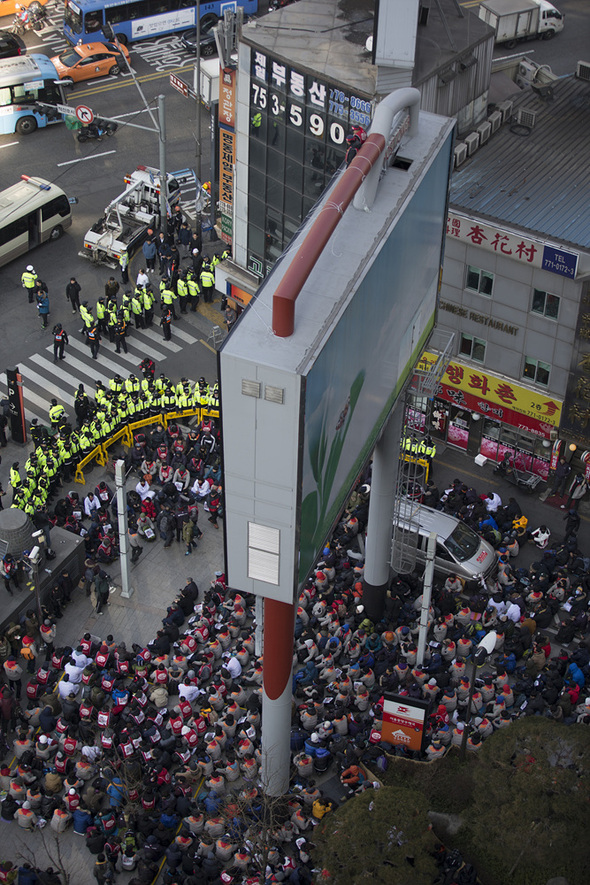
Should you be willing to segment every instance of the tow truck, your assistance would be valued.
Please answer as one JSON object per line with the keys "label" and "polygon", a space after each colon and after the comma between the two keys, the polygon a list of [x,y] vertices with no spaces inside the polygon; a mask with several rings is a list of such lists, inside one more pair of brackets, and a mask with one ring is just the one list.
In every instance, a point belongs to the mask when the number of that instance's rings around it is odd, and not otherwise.
{"label": "tow truck", "polygon": [[[155,168],[147,166],[138,166],[135,171],[125,177],[126,189],[106,207],[104,214],[85,234],[83,249],[78,255],[88,258],[98,264],[105,264],[112,267],[118,266],[120,255],[126,250],[130,258],[139,249],[147,237],[148,229],[158,229],[160,220],[160,172]],[[185,169],[166,174],[166,202],[170,215],[174,206],[180,203],[182,184],[196,181],[194,170]]]}

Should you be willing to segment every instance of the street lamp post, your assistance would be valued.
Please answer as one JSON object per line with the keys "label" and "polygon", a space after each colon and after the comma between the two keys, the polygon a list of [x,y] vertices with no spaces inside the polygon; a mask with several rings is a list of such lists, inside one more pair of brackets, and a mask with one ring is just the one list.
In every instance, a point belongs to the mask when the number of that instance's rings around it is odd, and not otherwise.
{"label": "street lamp post", "polygon": [[494,650],[497,636],[496,631],[490,631],[480,642],[472,654],[472,669],[466,717],[461,746],[461,761],[465,760],[466,755],[467,737],[468,731],[467,727],[471,711],[471,707],[474,691],[477,668],[483,665],[490,654]]}

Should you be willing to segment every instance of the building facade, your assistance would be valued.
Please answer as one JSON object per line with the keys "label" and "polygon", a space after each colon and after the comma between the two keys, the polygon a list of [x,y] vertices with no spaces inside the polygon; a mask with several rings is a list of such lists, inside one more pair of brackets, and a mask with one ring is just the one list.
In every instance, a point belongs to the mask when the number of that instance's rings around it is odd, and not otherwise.
{"label": "building facade", "polygon": [[411,36],[408,64],[399,67],[400,46],[390,54],[389,64],[378,63],[365,46],[376,30],[374,0],[353,0],[344,7],[336,0],[302,0],[243,26],[238,55],[233,158],[235,165],[231,206],[232,220],[224,223],[231,232],[232,260],[217,267],[217,287],[242,305],[271,270],[343,162],[346,151],[346,137],[355,123],[368,130],[376,104],[394,89],[415,84],[422,92],[421,109],[460,118],[464,125],[474,125],[486,112],[493,43],[493,31],[475,16],[461,10],[450,0],[444,0],[424,16],[420,0],[394,0],[378,9],[388,8],[389,18],[381,20],[382,32],[395,37],[397,29]]}
{"label": "building facade", "polygon": [[438,327],[455,332],[456,355],[447,368],[429,419],[433,432],[454,446],[498,460],[507,452],[514,456],[516,466],[547,477],[554,442],[561,439],[568,452],[590,449],[590,176],[587,160],[590,116],[579,112],[590,103],[590,84],[572,75],[556,83],[552,101],[528,89],[506,108],[507,123],[455,173],[452,180]]}

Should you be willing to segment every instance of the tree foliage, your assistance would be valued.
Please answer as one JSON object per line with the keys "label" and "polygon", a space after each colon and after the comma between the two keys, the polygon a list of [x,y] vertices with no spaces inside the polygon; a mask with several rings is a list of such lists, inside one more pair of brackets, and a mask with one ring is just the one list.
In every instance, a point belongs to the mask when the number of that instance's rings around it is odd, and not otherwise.
{"label": "tree foliage", "polygon": [[335,885],[353,885],[364,882],[385,885],[431,885],[436,875],[436,863],[431,855],[436,839],[430,828],[427,815],[428,803],[425,797],[406,789],[395,787],[385,787],[377,791],[369,790],[350,800],[334,813],[327,815],[317,828],[314,837],[318,847],[319,863],[326,871],[326,880]]}

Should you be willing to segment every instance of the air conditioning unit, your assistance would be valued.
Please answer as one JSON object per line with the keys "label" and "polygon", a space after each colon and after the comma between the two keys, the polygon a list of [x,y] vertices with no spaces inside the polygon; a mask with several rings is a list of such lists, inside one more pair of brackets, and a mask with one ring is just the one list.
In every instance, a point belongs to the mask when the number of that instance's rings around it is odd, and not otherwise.
{"label": "air conditioning unit", "polygon": [[532,128],[534,127],[536,119],[536,112],[529,109],[519,108],[517,112],[516,119],[517,123]]}
{"label": "air conditioning unit", "polygon": [[531,84],[533,81],[537,67],[527,59],[522,59],[518,66],[518,69],[516,77],[516,82],[519,87],[523,88]]}
{"label": "air conditioning unit", "polygon": [[491,130],[492,134],[498,130],[502,124],[502,113],[496,109],[495,111],[491,113],[488,119],[491,126]]}
{"label": "air conditioning unit", "polygon": [[479,133],[480,143],[482,145],[488,141],[490,137],[491,133],[491,126],[490,122],[486,120],[479,125],[476,129],[477,133]]}
{"label": "air conditioning unit", "polygon": [[467,148],[469,157],[476,151],[479,146],[480,141],[480,137],[478,132],[473,132],[464,138]]}
{"label": "air conditioning unit", "polygon": [[512,114],[513,106],[513,102],[509,100],[505,100],[498,105],[497,109],[502,115],[502,121],[503,123],[507,122],[510,118]]}
{"label": "air conditioning unit", "polygon": [[455,146],[454,153],[454,164],[455,168],[456,168],[463,164],[467,158],[468,155],[467,150],[467,145],[463,143],[460,143]]}
{"label": "air conditioning unit", "polygon": [[590,62],[578,61],[577,66],[576,73],[576,77],[582,80],[590,81]]}

